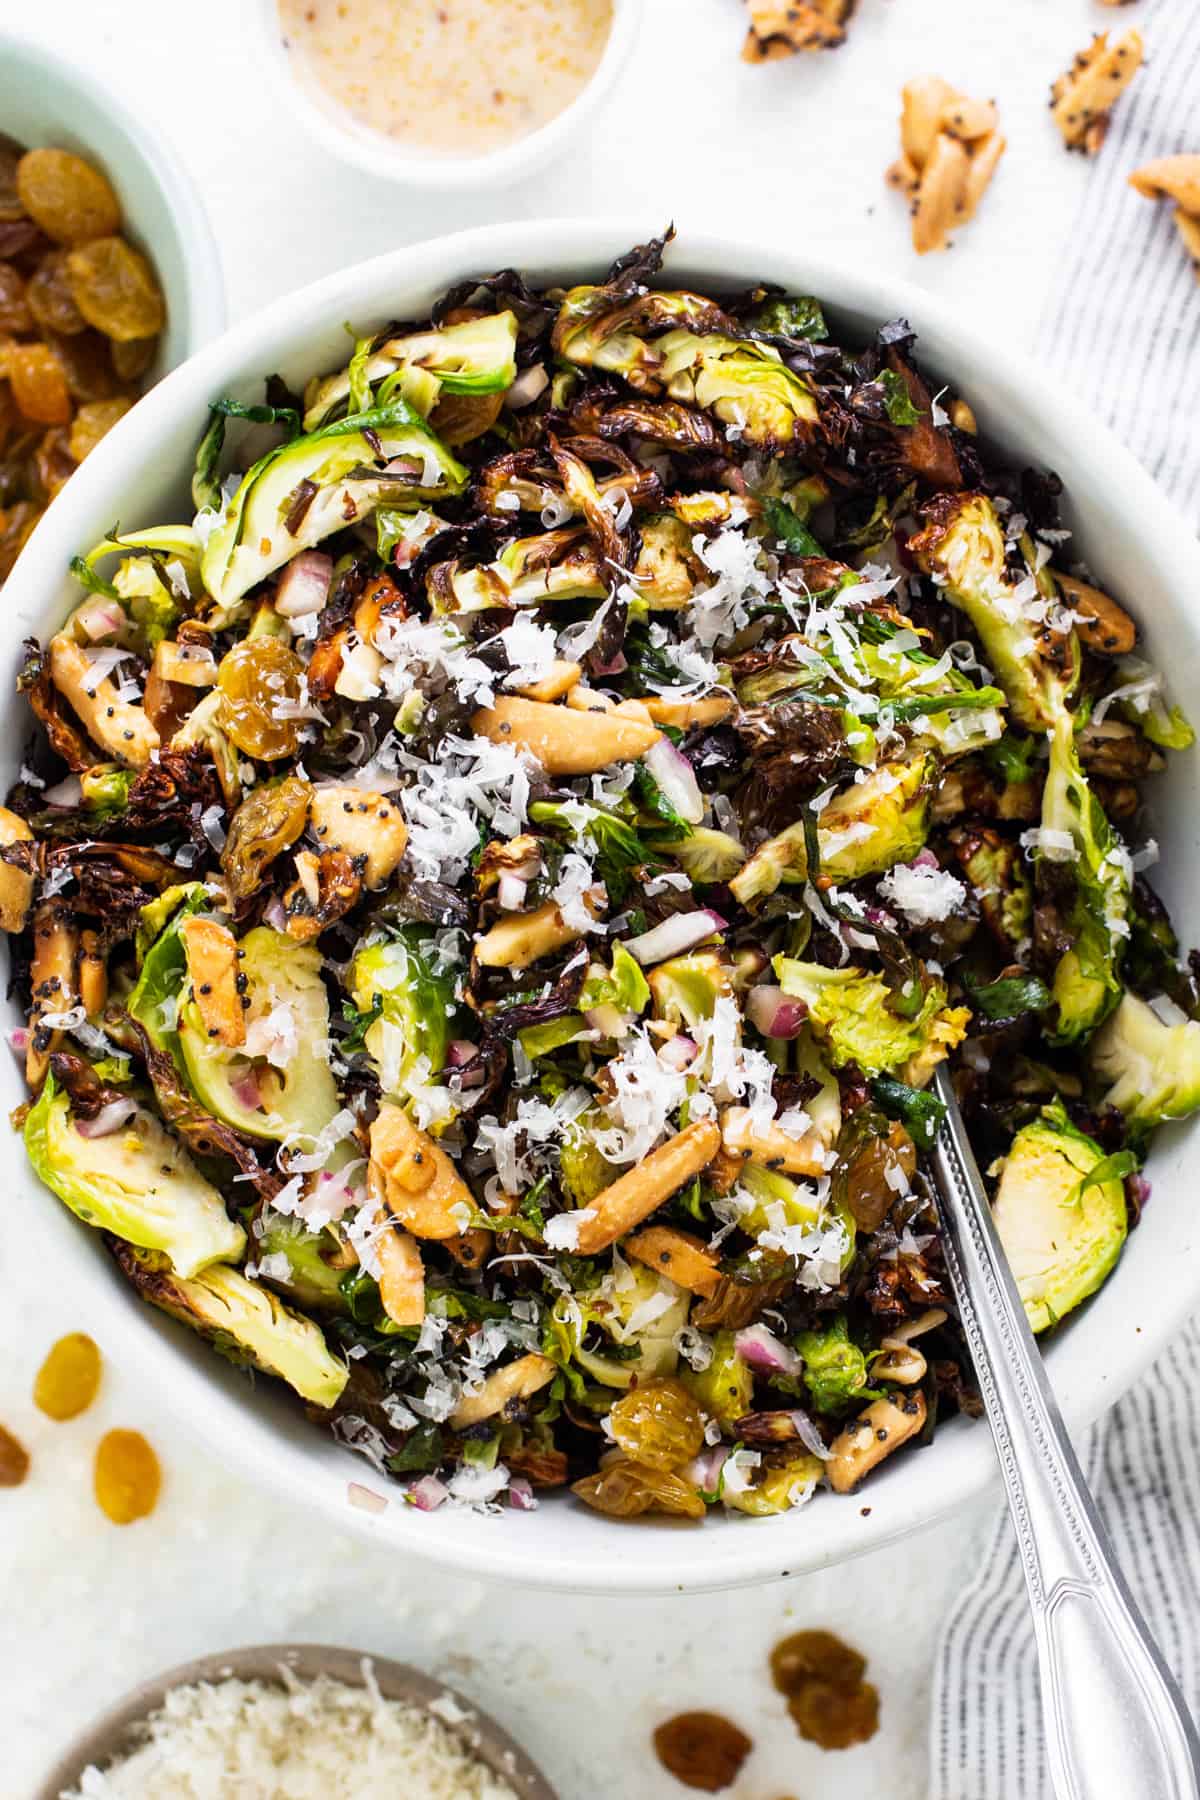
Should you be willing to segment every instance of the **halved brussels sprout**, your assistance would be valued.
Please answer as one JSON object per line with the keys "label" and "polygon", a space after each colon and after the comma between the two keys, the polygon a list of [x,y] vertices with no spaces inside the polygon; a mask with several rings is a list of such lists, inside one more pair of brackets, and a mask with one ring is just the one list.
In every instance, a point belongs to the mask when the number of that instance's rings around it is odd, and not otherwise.
{"label": "halved brussels sprout", "polygon": [[926,976],[919,1007],[911,1018],[894,1011],[895,997],[880,974],[851,966],[834,969],[779,956],[773,965],[784,993],[807,1003],[811,1027],[825,1047],[835,1068],[854,1062],[866,1076],[894,1072],[911,1087],[924,1086],[937,1065],[964,1037],[971,1013],[964,1007],[947,1007],[947,987],[941,979]]}
{"label": "halved brussels sprout", "polygon": [[438,971],[426,931],[406,926],[394,940],[367,946],[356,953],[349,980],[354,1004],[363,1013],[381,1005],[381,1015],[367,1030],[363,1042],[386,1097],[409,1098],[414,1079],[424,1085],[444,1069],[456,1004],[454,972]]}
{"label": "halved brussels sprout", "polygon": [[[675,1339],[687,1321],[691,1295],[670,1280],[638,1264],[621,1262],[592,1290],[560,1297],[553,1306],[545,1350],[560,1362],[577,1364],[592,1380],[607,1388],[627,1389],[633,1380],[674,1374],[679,1360]],[[590,1327],[596,1327],[618,1348],[619,1356],[582,1347]]]}
{"label": "halved brussels sprout", "polygon": [[433,612],[444,615],[523,606],[535,606],[561,600],[606,598],[609,582],[596,547],[585,528],[568,528],[512,541],[493,562],[472,567],[456,561],[437,564],[428,572],[427,591]]}
{"label": "halved brussels sprout", "polygon": [[1045,1330],[1101,1286],[1120,1256],[1127,1232],[1127,1215],[1122,1178],[1105,1176],[1107,1159],[1101,1147],[1071,1124],[1061,1103],[1055,1102],[1016,1135],[1007,1157],[993,1203],[993,1218],[1033,1331]]}
{"label": "halved brussels sprout", "polygon": [[721,1329],[712,1336],[712,1361],[702,1370],[683,1368],[679,1377],[707,1414],[729,1430],[753,1407],[754,1371],[737,1353],[734,1331]]}
{"label": "halved brussels sprout", "polygon": [[1140,1137],[1165,1120],[1183,1118],[1200,1107],[1200,1022],[1182,1018],[1167,1024],[1146,1001],[1126,991],[1116,1009],[1091,1042],[1089,1054],[1092,1075],[1106,1087],[1102,1102],[1122,1112],[1126,1128]]}
{"label": "halved brussels sprout", "polygon": [[101,1137],[84,1137],[75,1125],[68,1095],[49,1076],[24,1125],[24,1141],[32,1166],[42,1181],[83,1221],[145,1249],[163,1253],[179,1276],[191,1276],[209,1264],[236,1259],[245,1247],[245,1231],[228,1216],[221,1194],[202,1177],[183,1149],[151,1113],[139,1108],[124,1126]]}
{"label": "halved brussels sprout", "polygon": [[[510,311],[503,311],[409,335],[385,337],[373,350],[367,342],[360,371],[353,363],[337,374],[309,383],[303,425],[309,433],[326,424],[349,398],[353,406],[352,385],[360,379],[368,391],[397,371],[408,370],[428,376],[427,404],[419,409],[428,414],[441,391],[451,394],[483,394],[505,390],[516,377],[517,317]],[[403,396],[415,405],[412,391]]]}
{"label": "halved brussels sprout", "polygon": [[828,1414],[839,1414],[856,1401],[869,1384],[867,1358],[863,1351],[850,1340],[846,1318],[838,1314],[826,1328],[801,1332],[796,1339],[796,1347],[805,1362],[803,1378],[816,1410]]}
{"label": "halved brussels sprout", "polygon": [[671,397],[692,403],[712,413],[745,443],[759,448],[779,450],[811,438],[819,420],[819,406],[805,378],[789,369],[774,346],[754,341],[742,341],[719,334],[700,336],[684,329],[669,333],[654,346],[662,357],[661,376]]}
{"label": "halved brussels sprout", "polygon": [[469,474],[403,399],[384,406],[350,416],[314,434],[295,439],[268,452],[246,474],[208,540],[201,565],[205,586],[219,607],[228,607],[302,550],[371,513],[382,498],[396,505],[402,496],[414,506],[463,491]]}
{"label": "halved brussels sprout", "polygon": [[143,1298],[201,1334],[232,1363],[256,1368],[287,1383],[310,1405],[327,1410],[337,1402],[349,1378],[348,1367],[331,1353],[319,1325],[288,1308],[275,1294],[228,1265],[213,1265],[187,1280],[157,1266],[156,1261],[125,1246],[117,1246],[117,1257],[126,1275]]}

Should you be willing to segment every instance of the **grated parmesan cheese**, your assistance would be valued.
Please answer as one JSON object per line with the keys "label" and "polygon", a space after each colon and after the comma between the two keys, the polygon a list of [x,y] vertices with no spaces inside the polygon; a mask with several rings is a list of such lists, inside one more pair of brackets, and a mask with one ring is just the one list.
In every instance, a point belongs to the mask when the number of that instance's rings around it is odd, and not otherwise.
{"label": "grated parmesan cheese", "polygon": [[912,925],[921,926],[945,921],[965,904],[966,888],[962,881],[950,873],[932,866],[920,865],[895,865],[879,882],[877,891],[884,900],[903,914]]}
{"label": "grated parmesan cheese", "polygon": [[442,1719],[458,1724],[464,1716],[451,1695],[440,1717],[412,1705],[382,1697],[368,1659],[363,1659],[364,1688],[352,1687],[324,1676],[303,1684],[283,1665],[280,1686],[234,1678],[174,1688],[144,1724],[144,1742],[101,1772],[92,1766],[65,1800],[356,1800],[364,1794],[403,1795],[409,1800],[517,1800],[512,1787],[477,1760]]}

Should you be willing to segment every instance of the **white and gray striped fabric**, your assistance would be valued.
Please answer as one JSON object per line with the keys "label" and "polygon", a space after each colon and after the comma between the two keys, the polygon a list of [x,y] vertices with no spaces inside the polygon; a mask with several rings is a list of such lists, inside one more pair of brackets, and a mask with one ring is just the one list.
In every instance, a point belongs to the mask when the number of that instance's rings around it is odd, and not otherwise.
{"label": "white and gray striped fabric", "polygon": [[[1122,100],[1062,256],[1062,276],[1041,324],[1038,347],[1042,360],[1057,371],[1123,439],[1191,519],[1200,527],[1200,290],[1166,204],[1154,208],[1127,186],[1128,171],[1155,157],[1200,149],[1200,7],[1191,0],[1161,0],[1137,11],[1147,42],[1149,64]],[[1195,1501],[1200,1454],[1200,1323],[1197,1319],[1142,1383],[1087,1435],[1080,1456],[1123,1565],[1192,1707],[1200,1714],[1200,1510]],[[943,1631],[933,1675],[930,1800],[1052,1800],[1045,1766],[1034,1639],[1013,1532],[1005,1510],[991,1526],[976,1575],[957,1600]]]}

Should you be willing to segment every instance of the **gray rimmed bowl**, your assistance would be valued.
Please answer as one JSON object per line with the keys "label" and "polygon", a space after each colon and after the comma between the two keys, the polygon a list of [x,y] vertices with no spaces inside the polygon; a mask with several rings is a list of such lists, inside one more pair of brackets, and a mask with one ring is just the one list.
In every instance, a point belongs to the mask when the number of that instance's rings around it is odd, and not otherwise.
{"label": "gray rimmed bowl", "polygon": [[306,1644],[276,1644],[242,1648],[199,1658],[166,1671],[137,1687],[89,1726],[62,1755],[36,1791],[33,1800],[55,1800],[78,1785],[87,1766],[103,1767],[138,1746],[138,1727],[162,1705],[168,1693],[178,1687],[233,1678],[281,1685],[280,1668],[285,1667],[301,1681],[312,1681],[322,1674],[349,1687],[364,1687],[364,1664],[369,1664],[382,1696],[429,1712],[434,1702],[448,1698],[463,1715],[456,1723],[435,1712],[446,1729],[491,1772],[508,1783],[519,1800],[559,1800],[555,1790],[520,1747],[497,1722],[452,1689],[406,1664],[348,1649]]}

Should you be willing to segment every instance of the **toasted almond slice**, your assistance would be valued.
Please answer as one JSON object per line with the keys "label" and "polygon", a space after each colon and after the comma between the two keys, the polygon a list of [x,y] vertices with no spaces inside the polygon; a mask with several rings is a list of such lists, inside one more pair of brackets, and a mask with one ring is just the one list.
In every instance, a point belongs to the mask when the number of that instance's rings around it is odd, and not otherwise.
{"label": "toasted almond slice", "polygon": [[1137,29],[1128,31],[1110,45],[1106,33],[1100,33],[1076,59],[1072,67],[1052,87],[1052,115],[1068,148],[1094,153],[1102,141],[1107,120],[1114,104],[1141,66],[1145,46]]}
{"label": "toasted almond slice", "polygon": [[89,1019],[96,1019],[103,1011],[108,995],[107,966],[99,933],[91,929],[81,931],[78,963],[80,1000]]}
{"label": "toasted almond slice", "polygon": [[686,1290],[707,1297],[715,1290],[720,1278],[717,1256],[702,1239],[672,1227],[651,1225],[626,1238],[623,1248],[627,1256],[664,1275]]}
{"label": "toasted almond slice", "polygon": [[797,1138],[783,1131],[777,1123],[755,1129],[749,1108],[733,1106],[723,1110],[721,1121],[723,1150],[729,1155],[787,1173],[818,1177],[826,1173],[825,1154],[826,1146],[819,1132],[812,1130]]}
{"label": "toasted almond slice", "polygon": [[913,202],[912,243],[919,255],[946,248],[949,231],[960,222],[971,158],[963,145],[944,133],[938,133]]}
{"label": "toasted almond slice", "polygon": [[619,761],[637,761],[662,735],[658,728],[637,720],[606,713],[578,712],[566,706],[548,705],[515,697],[499,696],[493,707],[476,712],[471,722],[473,730],[491,740],[528,751],[550,774],[574,775],[595,773]]}
{"label": "toasted almond slice", "polygon": [[896,1399],[886,1398],[873,1402],[834,1439],[825,1468],[830,1485],[837,1493],[849,1493],[879,1463],[922,1430],[926,1417],[926,1402],[920,1391]]}
{"label": "toasted almond slice", "polygon": [[940,124],[940,129],[968,144],[991,135],[997,129],[998,117],[994,101],[978,101],[958,93],[943,108]]}
{"label": "toasted almond slice", "polygon": [[122,700],[108,675],[96,682],[93,668],[83,648],[62,632],[51,640],[49,661],[52,681],[73,709],[91,737],[109,756],[130,768],[143,769],[160,743],[159,734],[142,707]]}
{"label": "toasted almond slice", "polygon": [[1200,153],[1187,153],[1153,160],[1135,171],[1129,177],[1130,184],[1142,195],[1152,199],[1169,198],[1175,200],[1186,214],[1200,217]]}
{"label": "toasted almond slice", "polygon": [[478,1394],[464,1395],[451,1415],[450,1424],[456,1430],[462,1430],[500,1413],[513,1402],[528,1398],[550,1384],[557,1372],[557,1365],[548,1358],[536,1353],[528,1353],[487,1376]]}
{"label": "toasted almond slice", "polygon": [[[0,929],[8,933],[20,933],[24,928],[33,894],[33,879],[31,874],[11,863],[0,861]],[[32,839],[33,833],[26,821],[7,808],[0,806],[0,847]]]}
{"label": "toasted almond slice", "polygon": [[237,986],[238,948],[236,939],[229,929],[213,919],[190,917],[182,922],[179,929],[184,948],[193,997],[208,1038],[228,1048],[235,1048],[246,1042],[245,1013]]}
{"label": "toasted almond slice", "polygon": [[917,171],[922,171],[933,155],[944,112],[963,99],[951,85],[939,76],[921,76],[906,83],[902,91],[902,110],[900,122],[900,135],[903,154]]}
{"label": "toasted almond slice", "polygon": [[210,647],[192,643],[180,643],[164,639],[155,650],[152,665],[156,677],[160,680],[194,688],[209,688],[216,684],[217,676],[217,662]]}
{"label": "toasted almond slice", "polygon": [[53,903],[41,903],[33,914],[33,949],[30,970],[32,1008],[29,1041],[26,1056],[26,1078],[31,1087],[40,1088],[48,1070],[50,1053],[61,1042],[61,1032],[39,1025],[41,1014],[69,1011],[76,1000],[79,939],[78,932],[57,913]]}
{"label": "toasted almond slice", "polygon": [[1126,654],[1134,649],[1138,637],[1134,620],[1116,601],[1102,591],[1072,576],[1052,570],[1053,577],[1067,603],[1075,613],[1083,615],[1076,628],[1081,638],[1094,650],[1106,655],[1117,656]]}
{"label": "toasted almond slice", "polygon": [[973,217],[1006,148],[1006,139],[998,131],[974,146],[967,171],[965,186],[960,209],[959,223],[965,223]]}
{"label": "toasted almond slice", "polygon": [[886,184],[910,197],[916,192],[920,183],[920,172],[914,163],[903,153],[887,170],[885,176]]}
{"label": "toasted almond slice", "polygon": [[582,677],[582,667],[575,662],[558,659],[552,665],[548,673],[536,682],[518,687],[513,690],[519,696],[536,702],[551,703],[562,698]]}
{"label": "toasted almond slice", "polygon": [[720,1147],[720,1130],[713,1119],[695,1121],[602,1192],[579,1215],[577,1246],[580,1255],[593,1255],[623,1237],[705,1167]]}
{"label": "toasted almond slice", "polygon": [[364,858],[363,877],[368,888],[380,888],[399,864],[407,846],[408,835],[403,813],[395,796],[347,784],[330,784],[313,787],[310,812],[311,824],[323,850],[339,850],[354,858]]}
{"label": "toasted almond slice", "polygon": [[[585,933],[564,919],[556,902],[550,901],[535,909],[505,916],[476,942],[475,958],[482,967],[523,969],[532,963],[582,938]],[[595,887],[586,891],[583,897],[585,905],[595,918],[603,911],[604,889]]]}
{"label": "toasted almond slice", "polygon": [[425,1280],[421,1250],[416,1240],[409,1232],[398,1230],[390,1223],[375,1241],[381,1272],[379,1283],[380,1300],[387,1315],[397,1327],[421,1326],[425,1316]]}
{"label": "toasted almond slice", "polygon": [[651,721],[657,725],[683,730],[695,727],[708,727],[721,723],[737,709],[737,703],[732,695],[715,693],[709,695],[676,697],[666,694],[643,697],[643,703]]}
{"label": "toasted almond slice", "polygon": [[369,1196],[384,1206],[416,1237],[440,1242],[460,1235],[476,1202],[446,1152],[414,1124],[402,1107],[385,1101],[370,1130],[370,1153],[367,1178]]}

